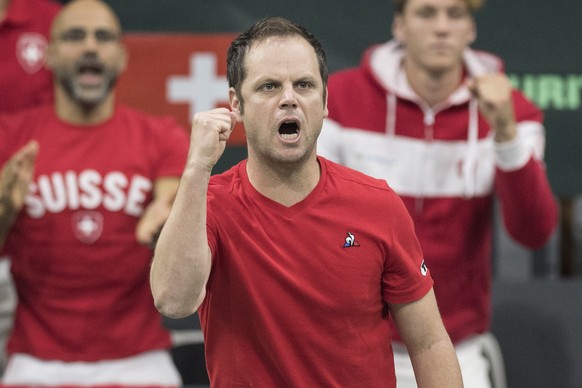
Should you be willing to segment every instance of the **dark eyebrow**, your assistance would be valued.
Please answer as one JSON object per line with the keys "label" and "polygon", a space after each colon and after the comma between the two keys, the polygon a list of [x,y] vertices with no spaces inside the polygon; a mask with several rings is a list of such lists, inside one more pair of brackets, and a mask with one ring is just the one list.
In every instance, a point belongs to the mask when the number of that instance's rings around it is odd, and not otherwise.
{"label": "dark eyebrow", "polygon": [[99,28],[95,30],[95,35],[98,36],[108,36],[113,38],[116,40],[120,39],[121,34],[119,31],[111,29],[101,28]]}
{"label": "dark eyebrow", "polygon": [[[113,29],[103,28],[97,28],[93,33],[97,40],[105,41],[109,41],[120,40],[121,36],[121,32]],[[67,40],[68,38],[81,39],[85,39],[85,38],[89,32],[85,29],[86,28],[73,26],[61,32],[58,38],[62,40]]]}
{"label": "dark eyebrow", "polygon": [[86,30],[80,27],[71,27],[60,32],[60,36],[71,33],[84,33],[85,31]]}

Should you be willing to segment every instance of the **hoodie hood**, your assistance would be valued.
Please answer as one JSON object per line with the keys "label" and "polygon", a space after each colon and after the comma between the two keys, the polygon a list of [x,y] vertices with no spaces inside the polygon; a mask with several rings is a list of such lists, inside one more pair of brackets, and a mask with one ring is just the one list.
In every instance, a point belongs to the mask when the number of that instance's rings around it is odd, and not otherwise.
{"label": "hoodie hood", "polygon": [[[386,43],[374,46],[367,50],[362,59],[362,66],[376,82],[388,92],[394,93],[401,98],[420,103],[419,98],[409,85],[403,68],[404,46],[395,40],[392,40]],[[492,54],[467,48],[463,54],[463,58],[466,74],[471,77],[477,77],[485,74],[502,71],[504,70],[504,64],[500,58]],[[469,90],[462,84],[449,98],[448,102],[453,105],[467,102],[471,97]]]}
{"label": "hoodie hood", "polygon": [[[387,117],[386,124],[386,133],[389,138],[394,138],[395,134],[396,113],[397,99],[399,98],[411,101],[418,105],[423,112],[424,122],[425,127],[430,128],[434,125],[436,113],[453,105],[468,104],[469,114],[469,121],[467,125],[467,151],[462,166],[464,181],[464,197],[469,198],[475,196],[475,175],[474,171],[477,160],[479,113],[477,100],[463,83],[451,94],[447,100],[435,106],[431,107],[418,96],[409,85],[403,66],[404,48],[399,42],[392,40],[384,44],[371,47],[364,55],[362,66],[367,73],[386,91]],[[488,53],[476,51],[467,48],[462,56],[467,77],[478,77],[486,74],[503,70],[503,62],[496,56]],[[422,201],[417,205],[422,208]]]}

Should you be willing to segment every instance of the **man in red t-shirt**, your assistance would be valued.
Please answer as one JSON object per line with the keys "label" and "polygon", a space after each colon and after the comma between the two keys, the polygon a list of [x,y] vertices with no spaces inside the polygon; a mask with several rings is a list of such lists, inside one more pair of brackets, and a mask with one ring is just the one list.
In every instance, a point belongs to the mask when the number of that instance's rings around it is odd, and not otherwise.
{"label": "man in red t-shirt", "polygon": [[[159,311],[172,317],[185,317],[199,310],[210,382],[213,387],[396,387],[388,316],[394,317],[412,356],[419,386],[462,387],[461,375],[452,344],[441,321],[432,288],[433,283],[414,232],[412,221],[399,197],[384,182],[316,156],[316,141],[327,113],[327,68],[322,45],[304,28],[283,18],[267,18],[256,23],[232,42],[227,55],[230,109],[220,108],[195,114],[192,127],[191,149],[174,205],[159,239],[151,269],[151,288]],[[237,121],[243,121],[247,138],[248,158],[224,173],[210,176]]]}
{"label": "man in red t-shirt", "polygon": [[50,27],[53,19],[61,7],[60,3],[48,0],[0,0],[0,55],[0,91],[0,112],[12,112],[52,100],[52,75],[46,67],[47,47]]}
{"label": "man in red t-shirt", "polygon": [[125,68],[127,57],[121,38],[120,22],[110,8],[101,0],[75,0],[66,5],[53,22],[47,62],[54,75],[55,98],[53,103],[0,117],[0,246],[12,259],[12,272],[18,296],[14,328],[8,344],[9,358],[3,381],[7,385],[52,385],[56,386],[107,385],[180,386],[181,379],[169,353],[170,339],[154,306],[148,280],[154,238],[169,213],[188,151],[187,131],[171,119],[157,118],[115,102],[114,86],[118,76]]}
{"label": "man in red t-shirt", "polygon": [[[50,0],[0,0],[0,68],[0,112],[13,112],[17,110],[33,106],[52,99],[52,76],[49,70],[45,67],[48,41],[50,26],[54,17],[61,8],[61,4]],[[10,265],[9,258],[3,258],[0,262],[0,370],[3,370],[5,361],[5,345],[12,326],[16,299],[10,272]]]}

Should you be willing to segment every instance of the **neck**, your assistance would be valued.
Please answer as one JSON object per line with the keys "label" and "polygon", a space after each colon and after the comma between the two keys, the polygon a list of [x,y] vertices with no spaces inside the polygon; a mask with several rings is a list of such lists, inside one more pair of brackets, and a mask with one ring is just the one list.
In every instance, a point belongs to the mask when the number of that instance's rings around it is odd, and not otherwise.
{"label": "neck", "polygon": [[414,65],[409,65],[406,62],[405,67],[406,75],[411,88],[431,107],[443,102],[458,88],[462,80],[463,72],[463,67],[460,65],[446,71],[430,72],[423,69],[415,68]]}
{"label": "neck", "polygon": [[72,101],[68,95],[58,88],[55,94],[55,111],[58,118],[65,122],[76,125],[93,125],[101,123],[112,117],[114,112],[114,95],[111,93],[107,96],[105,100],[98,104],[94,105],[81,105]]}
{"label": "neck", "polygon": [[249,156],[247,164],[247,173],[251,183],[255,189],[268,198],[285,206],[289,207],[303,200],[309,195],[319,182],[321,173],[319,163],[317,162],[315,154],[307,160],[289,164],[275,164],[271,162],[267,163],[256,160],[249,151]]}

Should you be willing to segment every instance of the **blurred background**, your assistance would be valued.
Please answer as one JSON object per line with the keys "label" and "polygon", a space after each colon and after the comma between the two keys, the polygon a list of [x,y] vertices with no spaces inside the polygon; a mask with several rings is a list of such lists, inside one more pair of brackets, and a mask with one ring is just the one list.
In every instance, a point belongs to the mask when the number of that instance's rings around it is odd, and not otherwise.
{"label": "blurred background", "polygon": [[[478,36],[473,48],[494,52],[502,57],[513,83],[544,110],[547,135],[546,159],[549,178],[561,210],[560,228],[547,246],[537,251],[525,250],[514,244],[498,222],[494,245],[494,269],[493,330],[502,347],[509,387],[582,387],[582,307],[582,130],[582,50],[578,44],[579,21],[582,14],[582,3],[572,0],[530,0],[526,2],[495,0],[487,0],[484,8],[477,13]],[[234,0],[197,1],[193,0],[108,0],[121,19],[130,53],[129,67],[120,80],[119,99],[157,114],[173,115],[187,127],[194,112],[227,105],[225,51],[233,37],[260,18],[271,16],[283,16],[303,24],[322,42],[327,52],[330,71],[357,65],[364,50],[372,44],[384,42],[391,37],[392,2],[387,0],[298,0],[294,1]],[[204,368],[203,343],[197,316],[181,320],[165,320],[174,333],[174,357],[184,375],[186,385],[203,386],[208,383]],[[243,128],[238,129],[215,172],[223,171],[246,156]]]}

